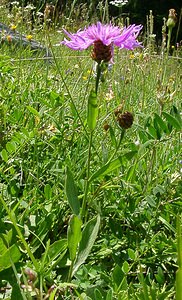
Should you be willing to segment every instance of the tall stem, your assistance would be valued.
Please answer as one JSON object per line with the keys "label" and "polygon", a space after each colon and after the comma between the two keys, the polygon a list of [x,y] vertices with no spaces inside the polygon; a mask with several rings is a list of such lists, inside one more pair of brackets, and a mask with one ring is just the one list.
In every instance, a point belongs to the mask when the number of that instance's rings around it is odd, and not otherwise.
{"label": "tall stem", "polygon": [[90,170],[91,156],[92,141],[93,135],[93,131],[90,132],[89,141],[88,155],[87,166],[87,170],[85,186],[83,202],[82,204],[81,217],[84,218],[85,214],[86,205],[88,193],[89,185]]}
{"label": "tall stem", "polygon": [[170,26],[168,29],[168,35],[167,48],[167,55],[169,55],[170,45],[171,39],[172,29]]}
{"label": "tall stem", "polygon": [[[81,215],[82,219],[85,218],[86,214],[85,212],[86,210],[87,198],[88,196],[89,186],[90,170],[91,156],[92,142],[94,130],[91,130],[89,134],[89,141],[88,154],[87,165],[86,180],[85,184],[84,195],[82,204]],[[98,91],[99,82],[101,75],[103,66],[101,61],[101,63],[98,63],[97,67],[97,71],[95,87],[95,90],[96,96]]]}
{"label": "tall stem", "polygon": [[100,63],[98,63],[97,68],[97,74],[96,78],[95,91],[97,95],[98,90],[99,82],[101,75],[102,68],[102,64]]}

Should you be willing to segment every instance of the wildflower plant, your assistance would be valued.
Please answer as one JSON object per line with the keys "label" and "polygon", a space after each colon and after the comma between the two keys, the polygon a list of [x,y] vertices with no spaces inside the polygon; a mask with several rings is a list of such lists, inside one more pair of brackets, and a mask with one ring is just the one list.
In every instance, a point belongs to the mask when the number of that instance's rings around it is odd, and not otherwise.
{"label": "wildflower plant", "polygon": [[[92,159],[93,137],[96,127],[99,113],[98,94],[99,83],[102,81],[104,73],[108,66],[114,63],[114,47],[118,47],[120,49],[125,49],[132,50],[137,47],[141,47],[141,43],[136,40],[143,26],[139,25],[131,25],[128,27],[122,29],[111,24],[103,24],[100,21],[82,30],[79,30],[75,33],[69,33],[64,28],[64,32],[68,38],[64,38],[61,44],[66,46],[73,50],[77,50],[82,51],[92,46],[91,57],[96,63],[95,87],[91,89],[88,99],[87,108],[87,122],[89,139],[88,148],[87,167],[84,188],[84,192],[81,209],[78,198],[77,191],[71,172],[67,167],[66,174],[66,192],[68,200],[74,214],[70,220],[68,231],[68,245],[70,252],[71,263],[68,281],[69,281],[74,273],[83,262],[81,253],[81,261],[78,255],[76,258],[76,250],[79,243],[80,244],[79,248],[83,246],[82,244],[89,244],[87,253],[82,249],[86,257],[94,243],[99,229],[100,219],[100,215],[86,223],[81,239],[81,228],[82,222],[87,222],[89,197],[88,198],[91,183],[95,177],[91,172],[90,168]],[[131,126],[133,122],[133,115],[128,112],[127,113],[118,115],[118,124],[121,128],[121,134],[119,144],[120,145],[123,138],[125,130]],[[77,235],[79,238],[73,253],[72,241],[75,235],[74,230],[77,231]],[[108,162],[110,164],[119,147],[119,145],[116,150]]]}
{"label": "wildflower plant", "polygon": [[[88,165],[86,185],[85,190],[81,213],[82,217],[85,215],[86,204],[88,189],[90,173],[90,169],[91,149],[93,133],[96,127],[97,120],[98,114],[98,102],[97,98],[99,82],[101,78],[103,72],[109,63],[114,63],[114,45],[120,49],[125,49],[132,50],[137,47],[141,47],[141,43],[136,40],[143,26],[139,25],[131,25],[122,29],[117,26],[113,26],[112,24],[103,24],[100,22],[99,22],[88,27],[83,30],[79,30],[75,33],[70,33],[65,30],[63,30],[69,39],[65,39],[60,43],[74,50],[84,50],[92,46],[91,58],[97,63],[95,89],[92,89],[88,98],[88,109],[87,120],[88,128],[90,132],[90,138],[88,156]],[[128,125],[123,125],[123,128],[128,128]]]}

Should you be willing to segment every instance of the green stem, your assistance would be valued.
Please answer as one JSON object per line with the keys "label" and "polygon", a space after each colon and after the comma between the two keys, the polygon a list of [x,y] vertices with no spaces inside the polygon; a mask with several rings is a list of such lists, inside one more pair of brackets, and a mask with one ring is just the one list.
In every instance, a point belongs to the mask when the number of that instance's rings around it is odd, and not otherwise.
{"label": "green stem", "polygon": [[74,260],[72,260],[71,263],[69,270],[67,282],[69,282],[67,283],[71,282],[72,274],[74,264]]}
{"label": "green stem", "polygon": [[89,187],[90,170],[91,156],[92,141],[93,135],[93,131],[90,132],[89,143],[88,153],[87,168],[87,172],[85,186],[83,201],[82,206],[81,213],[81,217],[84,218],[85,214],[85,213],[87,198]]}
{"label": "green stem", "polygon": [[168,34],[167,47],[167,57],[169,55],[170,45],[172,32],[172,28],[170,26],[168,29]]}
{"label": "green stem", "polygon": [[102,68],[102,63],[98,63],[97,68],[97,72],[96,81],[95,88],[96,96],[98,91],[99,81],[101,76]]}
{"label": "green stem", "polygon": [[115,150],[110,158],[107,163],[108,163],[113,159],[117,152],[120,147],[122,141],[124,137],[125,133],[126,130],[124,129],[122,129],[120,136],[120,138],[117,146]]}

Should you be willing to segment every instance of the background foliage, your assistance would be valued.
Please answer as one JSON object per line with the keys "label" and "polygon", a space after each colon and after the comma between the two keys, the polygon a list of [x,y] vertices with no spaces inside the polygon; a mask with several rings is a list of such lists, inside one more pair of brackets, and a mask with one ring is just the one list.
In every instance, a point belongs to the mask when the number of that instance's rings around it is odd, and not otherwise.
{"label": "background foliage", "polygon": [[[175,296],[176,280],[176,270],[179,275],[178,287],[180,291],[181,283],[181,184],[181,48],[174,48],[172,56],[168,56],[165,51],[156,56],[156,43],[146,36],[146,47],[132,52],[115,50],[115,65],[106,69],[99,90],[99,112],[97,124],[93,139],[90,184],[85,222],[80,220],[79,211],[83,198],[88,159],[89,136],[86,124],[87,114],[87,101],[90,90],[95,82],[95,71],[89,52],[74,52],[57,44],[64,38],[60,29],[35,24],[34,29],[20,21],[18,29],[28,34],[30,30],[34,38],[49,46],[53,56],[47,60],[44,51],[33,51],[7,42],[1,43],[0,66],[0,155],[0,189],[1,193],[0,216],[0,278],[1,298],[8,299],[147,299],[182,299]],[[120,145],[121,129],[117,123],[114,112],[119,107],[134,114],[134,124],[125,133]],[[76,30],[80,23],[75,22],[75,13],[74,19],[66,25]],[[11,22],[2,13],[1,20]],[[85,18],[84,25],[89,21]]]}

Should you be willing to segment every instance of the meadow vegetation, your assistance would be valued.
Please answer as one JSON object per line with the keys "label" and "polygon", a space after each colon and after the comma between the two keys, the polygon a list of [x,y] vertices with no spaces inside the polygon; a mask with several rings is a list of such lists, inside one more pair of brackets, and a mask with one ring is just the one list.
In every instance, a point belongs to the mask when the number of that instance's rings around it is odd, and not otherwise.
{"label": "meadow vegetation", "polygon": [[[0,219],[0,299],[70,299],[143,300],[182,299],[182,258],[181,207],[182,181],[181,130],[182,126],[181,113],[182,92],[181,87],[181,48],[174,45],[173,53],[163,48],[157,49],[152,35],[147,35],[144,28],[139,38],[145,46],[131,51],[115,49],[114,64],[105,67],[100,80],[97,96],[89,93],[95,87],[96,75],[95,63],[90,56],[90,49],[81,52],[72,50],[60,44],[64,37],[61,27],[49,28],[36,23],[31,35],[48,47],[53,55],[49,58],[45,57],[45,53],[18,46],[7,40],[0,44]],[[122,128],[118,122],[118,112],[121,113],[130,112],[135,120],[130,128]],[[69,21],[68,28],[73,32],[85,25],[88,20],[82,25]],[[26,24],[20,23],[16,29],[25,34],[31,34]],[[12,24],[4,12],[0,21]]]}

